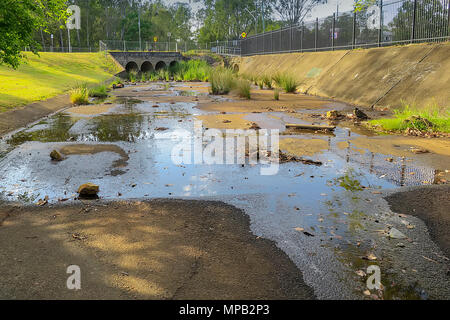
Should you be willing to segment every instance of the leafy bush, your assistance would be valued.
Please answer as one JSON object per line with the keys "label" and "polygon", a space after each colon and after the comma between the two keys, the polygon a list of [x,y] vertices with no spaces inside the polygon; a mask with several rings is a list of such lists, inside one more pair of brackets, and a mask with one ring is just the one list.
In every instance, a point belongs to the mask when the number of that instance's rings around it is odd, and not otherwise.
{"label": "leafy bush", "polygon": [[211,72],[210,80],[211,86],[211,93],[215,95],[220,95],[227,94],[233,89],[234,79],[234,75],[232,70],[227,68],[217,68]]}
{"label": "leafy bush", "polygon": [[170,67],[170,72],[175,79],[175,74],[180,80],[189,81],[201,81],[205,82],[209,80],[209,77],[211,72],[211,68],[206,61],[202,60],[191,60],[187,61],[183,61],[179,62],[174,66]]}
{"label": "leafy bush", "polygon": [[280,76],[281,77],[277,80],[279,81],[279,86],[287,93],[293,93],[297,90],[298,84],[296,80],[292,75],[284,74]]}
{"label": "leafy bush", "polygon": [[74,88],[70,91],[70,100],[72,104],[78,105],[82,105],[89,104],[89,91],[86,86],[85,83]]}
{"label": "leafy bush", "polygon": [[235,83],[235,88],[238,95],[243,98],[250,99],[251,97],[250,90],[251,92],[251,87],[250,82],[244,79],[237,79]]}
{"label": "leafy bush", "polygon": [[259,80],[258,82],[258,86],[261,90],[264,89],[264,84],[263,80]]}
{"label": "leafy bush", "polygon": [[135,82],[137,81],[137,75],[138,75],[137,71],[133,71],[135,70],[131,71],[128,73],[128,77],[129,81],[134,83]]}
{"label": "leafy bush", "polygon": [[414,106],[404,104],[402,108],[394,110],[394,118],[389,118],[373,120],[369,121],[369,125],[381,128],[388,131],[403,131],[409,128],[422,131],[444,132],[449,133],[450,131],[450,110],[447,108],[440,107],[436,105],[432,105],[425,108],[420,109]]}
{"label": "leafy bush", "polygon": [[263,74],[262,80],[264,84],[268,89],[272,89],[272,77],[266,74],[264,76]]}
{"label": "leafy bush", "polygon": [[106,98],[108,95],[107,88],[105,85],[101,85],[101,86],[96,87],[89,90],[89,97],[104,98]]}

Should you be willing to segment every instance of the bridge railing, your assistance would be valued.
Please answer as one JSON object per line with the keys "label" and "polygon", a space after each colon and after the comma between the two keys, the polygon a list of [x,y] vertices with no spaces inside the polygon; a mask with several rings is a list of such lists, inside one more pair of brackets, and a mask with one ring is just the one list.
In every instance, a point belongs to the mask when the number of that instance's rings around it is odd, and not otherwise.
{"label": "bridge railing", "polygon": [[177,41],[170,42],[136,41],[108,40],[102,40],[101,42],[103,47],[105,47],[110,51],[117,51],[128,52],[132,51],[165,52],[187,52],[193,50],[205,50],[210,51],[211,47],[209,43],[204,43]]}

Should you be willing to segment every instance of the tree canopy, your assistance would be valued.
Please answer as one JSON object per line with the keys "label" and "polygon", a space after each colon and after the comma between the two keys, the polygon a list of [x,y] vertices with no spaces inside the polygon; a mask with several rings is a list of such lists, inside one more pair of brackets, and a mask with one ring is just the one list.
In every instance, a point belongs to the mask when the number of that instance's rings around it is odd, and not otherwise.
{"label": "tree canopy", "polygon": [[53,21],[65,20],[67,7],[64,0],[23,0],[19,1],[13,0],[1,0],[0,5],[0,64],[5,64],[15,68],[19,67],[20,62],[23,57],[21,52],[25,47],[29,47],[32,51],[36,53],[40,47],[39,42],[36,41],[34,36],[36,30],[47,30]]}

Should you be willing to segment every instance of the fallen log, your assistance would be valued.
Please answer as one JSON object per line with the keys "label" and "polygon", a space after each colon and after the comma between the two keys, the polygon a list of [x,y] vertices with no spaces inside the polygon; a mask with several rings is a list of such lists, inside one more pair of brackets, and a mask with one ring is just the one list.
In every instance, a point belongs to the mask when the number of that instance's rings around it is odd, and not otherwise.
{"label": "fallen log", "polygon": [[320,125],[314,125],[296,124],[286,124],[286,128],[304,129],[307,130],[322,130],[331,131],[335,130],[336,127],[334,126]]}

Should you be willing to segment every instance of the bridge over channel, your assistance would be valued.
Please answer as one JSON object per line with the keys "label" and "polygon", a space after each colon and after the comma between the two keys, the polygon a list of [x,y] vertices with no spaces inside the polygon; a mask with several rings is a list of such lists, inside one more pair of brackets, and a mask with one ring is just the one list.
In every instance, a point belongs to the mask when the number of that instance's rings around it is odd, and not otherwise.
{"label": "bridge over channel", "polygon": [[181,53],[177,52],[109,52],[112,57],[121,65],[124,67],[127,72],[134,71],[148,72],[152,71],[156,71],[163,68],[170,66],[174,66],[177,62],[185,60]]}

